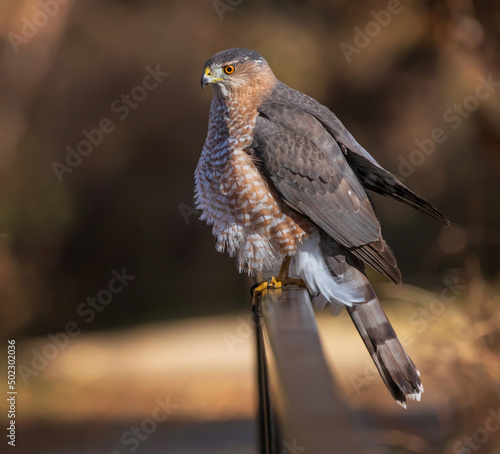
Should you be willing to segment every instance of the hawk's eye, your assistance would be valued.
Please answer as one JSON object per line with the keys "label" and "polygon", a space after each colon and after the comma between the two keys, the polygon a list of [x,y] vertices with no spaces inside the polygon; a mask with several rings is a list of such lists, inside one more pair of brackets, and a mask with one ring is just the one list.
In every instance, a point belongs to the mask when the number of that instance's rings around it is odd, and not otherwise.
{"label": "hawk's eye", "polygon": [[227,74],[232,74],[235,70],[234,66],[233,65],[229,65],[224,67],[224,72]]}

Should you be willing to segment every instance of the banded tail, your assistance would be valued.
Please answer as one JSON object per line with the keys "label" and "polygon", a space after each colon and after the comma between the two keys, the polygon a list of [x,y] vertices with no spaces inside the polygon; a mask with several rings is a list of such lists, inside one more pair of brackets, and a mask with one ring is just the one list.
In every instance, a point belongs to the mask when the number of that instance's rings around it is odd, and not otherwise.
{"label": "banded tail", "polygon": [[381,305],[373,290],[373,298],[367,302],[348,307],[347,310],[372,358],[386,386],[396,401],[405,408],[407,398],[419,401],[423,392],[423,388],[420,378],[420,373],[402,346]]}
{"label": "banded tail", "polygon": [[395,400],[406,409],[406,399],[420,400],[423,389],[419,372],[401,344],[364,272],[364,264],[347,250],[325,235],[320,238],[309,238],[302,243],[294,259],[295,274],[305,280],[309,289],[318,295],[313,300],[316,309],[322,309],[328,302],[332,305],[329,309],[333,312],[338,312],[345,306],[376,366],[382,379]]}

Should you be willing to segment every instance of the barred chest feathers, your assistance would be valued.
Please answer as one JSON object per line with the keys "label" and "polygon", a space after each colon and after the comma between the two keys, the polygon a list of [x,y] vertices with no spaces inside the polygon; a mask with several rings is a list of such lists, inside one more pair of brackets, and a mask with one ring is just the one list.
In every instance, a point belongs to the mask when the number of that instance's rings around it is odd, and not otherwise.
{"label": "barred chest feathers", "polygon": [[251,274],[258,271],[278,268],[285,256],[295,254],[299,242],[308,235],[308,223],[295,215],[276,195],[264,179],[249,155],[245,150],[252,144],[254,128],[257,116],[257,107],[234,100],[214,97],[210,111],[208,133],[195,174],[195,199],[197,208],[201,210],[201,219],[213,226],[212,231],[217,240],[216,248],[220,253],[226,249],[231,257],[236,257],[239,270]]}

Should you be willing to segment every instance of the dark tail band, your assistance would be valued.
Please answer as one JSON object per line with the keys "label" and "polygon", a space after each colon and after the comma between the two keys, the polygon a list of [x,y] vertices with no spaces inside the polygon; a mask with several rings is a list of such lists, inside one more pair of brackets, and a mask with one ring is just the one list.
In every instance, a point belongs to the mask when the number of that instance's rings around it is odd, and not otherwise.
{"label": "dark tail band", "polygon": [[397,402],[406,409],[406,399],[419,400],[423,389],[418,370],[403,348],[395,332],[375,295],[371,301],[346,308],[349,314],[365,344],[385,384]]}

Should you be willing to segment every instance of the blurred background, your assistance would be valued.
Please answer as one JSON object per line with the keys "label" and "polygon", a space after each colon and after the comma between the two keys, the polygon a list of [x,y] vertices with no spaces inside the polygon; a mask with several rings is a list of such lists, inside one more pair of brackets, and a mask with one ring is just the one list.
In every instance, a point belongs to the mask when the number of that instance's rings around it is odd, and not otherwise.
{"label": "blurred background", "polygon": [[[159,0],[22,0],[0,3],[0,325],[3,354],[0,369],[6,380],[7,339],[17,340],[17,450],[24,453],[256,453],[254,345],[249,318],[249,281],[237,273],[232,259],[215,251],[211,233],[193,208],[193,175],[206,133],[211,90],[203,92],[199,83],[205,61],[214,53],[229,47],[245,47],[261,51],[281,81],[314,97],[332,109],[367,150],[409,187],[435,204],[453,223],[449,229],[395,202],[375,197],[386,239],[396,252],[405,284],[396,288],[374,273],[369,274],[403,343],[422,373],[425,390],[422,402],[404,411],[391,400],[348,316],[317,315],[327,356],[349,404],[368,421],[367,430],[378,445],[395,452],[436,453],[499,453],[500,439],[500,273],[500,4],[493,0],[410,1],[406,0],[343,1]],[[5,399],[0,400],[1,419],[7,424]]]}

